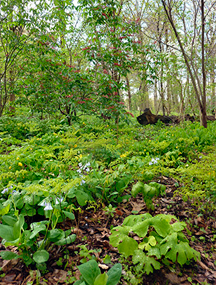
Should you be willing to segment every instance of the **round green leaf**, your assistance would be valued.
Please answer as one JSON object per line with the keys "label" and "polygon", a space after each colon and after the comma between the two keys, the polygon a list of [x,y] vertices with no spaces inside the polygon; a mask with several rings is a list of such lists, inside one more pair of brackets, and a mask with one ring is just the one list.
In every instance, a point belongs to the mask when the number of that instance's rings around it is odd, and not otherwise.
{"label": "round green leaf", "polygon": [[45,250],[38,250],[38,251],[34,253],[33,258],[33,260],[37,263],[41,263],[46,262],[49,258],[49,253]]}

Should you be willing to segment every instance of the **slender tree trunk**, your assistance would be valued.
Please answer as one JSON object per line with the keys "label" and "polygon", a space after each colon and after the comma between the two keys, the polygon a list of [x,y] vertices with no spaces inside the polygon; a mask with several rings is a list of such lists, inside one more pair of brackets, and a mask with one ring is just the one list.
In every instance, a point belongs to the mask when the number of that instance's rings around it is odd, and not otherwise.
{"label": "slender tree trunk", "polygon": [[210,77],[211,83],[211,109],[214,110],[215,115],[216,117],[216,94],[215,90],[216,92],[215,83],[215,75],[214,68],[211,72],[210,76],[211,78]]}
{"label": "slender tree trunk", "polygon": [[14,76],[12,68],[9,72],[10,76],[9,81],[9,86],[10,94],[9,99],[11,104],[9,108],[10,110],[11,116],[14,116],[15,114],[15,107],[13,106],[12,105],[15,100],[14,87]]}
{"label": "slender tree trunk", "polygon": [[202,32],[202,42],[201,46],[202,50],[202,68],[203,86],[202,91],[199,92],[199,86],[201,86],[198,75],[196,71],[192,62],[190,63],[178,32],[175,25],[172,14],[172,8],[169,1],[168,6],[165,2],[165,0],[161,0],[162,3],[166,14],[170,23],[172,27],[180,48],[186,65],[193,85],[195,93],[195,95],[199,105],[201,116],[201,124],[205,127],[207,127],[206,105],[206,74],[205,70],[204,41],[205,26],[204,5],[204,0],[201,0],[201,12]]}
{"label": "slender tree trunk", "polygon": [[154,86],[154,109],[156,113],[157,111],[157,79],[155,79]]}
{"label": "slender tree trunk", "polygon": [[127,75],[126,78],[126,82],[128,90],[128,107],[130,111],[132,108],[131,98],[130,85],[129,80]]}
{"label": "slender tree trunk", "polygon": [[201,110],[202,118],[202,125],[205,127],[207,127],[207,122],[206,105],[206,78],[205,61],[205,19],[204,10],[205,0],[201,0],[201,12],[202,30],[202,68],[203,84],[202,101],[202,106]]}

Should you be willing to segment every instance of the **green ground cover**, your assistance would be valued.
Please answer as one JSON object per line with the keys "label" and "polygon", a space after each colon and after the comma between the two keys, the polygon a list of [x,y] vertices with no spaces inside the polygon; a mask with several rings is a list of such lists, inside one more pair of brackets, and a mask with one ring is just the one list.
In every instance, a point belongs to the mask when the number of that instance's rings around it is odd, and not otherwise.
{"label": "green ground cover", "polygon": [[[97,211],[101,207],[105,208],[109,218],[124,201],[129,201],[133,196],[141,195],[151,215],[146,218],[137,215],[135,228],[125,222],[127,229],[120,228],[124,235],[116,239],[111,238],[110,243],[118,249],[123,258],[122,266],[127,263],[127,258],[133,257],[134,265],[142,260],[142,265],[136,267],[137,281],[143,275],[160,269],[162,264],[167,267],[168,260],[173,263],[178,262],[181,266],[188,264],[190,260],[199,258],[200,253],[190,248],[188,240],[182,232],[187,225],[182,222],[176,221],[174,228],[168,223],[177,219],[169,215],[155,215],[153,202],[155,198],[166,194],[165,187],[158,183],[158,179],[164,176],[173,178],[177,181],[174,195],[180,195],[184,201],[192,201],[197,216],[202,215],[214,216],[216,204],[216,178],[215,174],[216,166],[216,122],[211,122],[206,129],[195,123],[185,122],[181,125],[175,126],[165,126],[159,122],[154,126],[141,127],[135,120],[128,125],[120,122],[118,126],[109,120],[105,122],[95,118],[84,118],[76,122],[72,126],[68,126],[65,121],[51,120],[38,120],[34,118],[28,118],[21,116],[16,118],[4,117],[0,120],[0,219],[0,236],[6,249],[0,252],[3,259],[20,259],[28,267],[34,268],[43,273],[51,256],[51,250],[54,246],[65,247],[74,243],[77,237],[71,230],[78,226],[79,213],[93,209]],[[82,278],[75,284],[110,284],[119,281],[121,265],[117,265],[115,281],[109,281],[114,274],[115,268],[109,273],[103,275],[94,263],[90,264],[86,263],[86,267],[81,267]],[[95,266],[96,273],[94,280],[89,280],[84,277],[89,266]],[[69,219],[72,223],[72,229],[63,229],[62,224]],[[140,244],[130,234],[131,230],[142,240]],[[17,247],[15,252],[8,250],[8,246]],[[175,252],[171,250],[172,244],[176,244],[177,248]],[[129,252],[124,249],[129,246],[134,249]],[[160,224],[166,227],[167,231],[163,231]],[[112,236],[116,233],[111,225]],[[135,219],[130,216],[133,224]]]}

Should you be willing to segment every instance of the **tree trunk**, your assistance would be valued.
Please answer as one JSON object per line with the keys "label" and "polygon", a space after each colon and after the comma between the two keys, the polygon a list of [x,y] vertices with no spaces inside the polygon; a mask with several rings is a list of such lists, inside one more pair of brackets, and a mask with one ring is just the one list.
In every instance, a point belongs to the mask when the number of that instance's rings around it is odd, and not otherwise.
{"label": "tree trunk", "polygon": [[201,0],[201,11],[202,33],[202,42],[201,46],[202,50],[202,83],[203,87],[201,91],[199,87],[201,86],[198,75],[195,68],[194,67],[193,62],[189,62],[185,49],[183,46],[181,39],[175,25],[172,14],[172,8],[170,5],[170,1],[169,3],[169,7],[165,2],[165,0],[161,0],[162,3],[166,14],[171,25],[180,48],[187,68],[194,88],[196,98],[198,102],[201,114],[201,124],[205,127],[207,127],[206,106],[206,74],[205,70],[204,43],[205,24],[204,7],[204,0]]}
{"label": "tree trunk", "polygon": [[154,88],[154,109],[157,114],[157,79],[155,79]]}
{"label": "tree trunk", "polygon": [[127,75],[126,77],[126,82],[128,90],[128,109],[131,110],[132,108],[131,98],[130,85],[129,80]]}

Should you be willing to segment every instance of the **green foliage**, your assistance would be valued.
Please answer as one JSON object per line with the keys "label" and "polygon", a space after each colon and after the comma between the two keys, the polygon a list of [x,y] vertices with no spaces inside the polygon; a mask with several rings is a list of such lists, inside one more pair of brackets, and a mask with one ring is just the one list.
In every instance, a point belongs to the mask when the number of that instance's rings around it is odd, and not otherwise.
{"label": "green foliage", "polygon": [[91,260],[79,266],[78,267],[79,270],[81,274],[81,277],[79,281],[76,281],[74,285],[117,285],[120,280],[122,269],[121,265],[119,263],[114,265],[107,273],[102,274],[99,267],[98,266],[97,262],[95,260]]}
{"label": "green foliage", "polygon": [[[19,258],[29,265],[44,268],[52,245],[64,246],[74,241],[75,237],[71,232],[60,230],[58,224],[68,218],[72,220],[79,220],[82,210],[92,206],[97,207],[103,203],[108,220],[114,213],[116,207],[124,200],[141,193],[148,208],[153,209],[152,199],[163,194],[165,186],[150,181],[160,175],[174,176],[180,183],[181,187],[177,190],[183,195],[183,199],[193,198],[195,204],[199,206],[199,212],[210,213],[214,210],[215,192],[215,147],[214,149],[216,125],[212,123],[208,129],[201,128],[196,124],[187,124],[187,129],[180,126],[172,127],[149,126],[144,129],[137,126],[136,131],[133,127],[119,123],[119,137],[117,143],[116,136],[116,127],[111,121],[104,123],[97,118],[89,117],[76,122],[70,127],[63,122],[52,120],[39,121],[35,118],[28,119],[27,130],[22,126],[20,136],[17,129],[25,124],[25,117],[0,119],[1,154],[0,175],[0,196],[1,236],[5,245],[14,245],[18,247],[17,256],[6,251],[1,253],[3,258]],[[191,259],[187,243],[184,239],[178,241],[181,237],[181,231],[176,231],[164,234],[153,219],[151,227],[143,227],[143,233],[141,248],[128,232],[119,246],[119,250],[123,252],[126,247],[125,256],[133,256],[135,250],[145,262],[143,266],[148,273],[151,268],[158,268],[157,262],[166,263],[166,258],[172,261],[176,257],[177,262],[184,264],[185,257],[182,252],[187,251],[186,258],[187,262]],[[164,238],[164,244],[175,244],[176,252],[169,248],[166,253],[160,238]],[[94,252],[89,252],[82,248],[81,253],[86,262]],[[159,247],[160,255],[148,255],[154,251],[149,247],[154,248]],[[43,252],[41,262],[34,253]],[[159,222],[170,229],[170,225],[165,225],[164,218]],[[150,264],[149,268],[145,267],[147,263]],[[37,219],[37,224],[31,221]],[[140,234],[139,229],[134,234]],[[22,216],[25,221],[23,225]],[[159,252],[154,249],[155,254]]]}
{"label": "green foliage", "polygon": [[150,182],[149,184],[145,184],[139,181],[134,186],[133,184],[132,192],[131,192],[133,197],[136,197],[138,193],[141,193],[148,209],[150,209],[154,210],[154,206],[152,202],[152,200],[154,197],[158,197],[160,195],[164,195],[165,193],[166,186],[155,182]]}
{"label": "green foliage", "polygon": [[[167,259],[173,262],[178,262],[181,266],[187,263],[192,259],[200,258],[200,254],[189,246],[189,242],[182,232],[187,225],[183,222],[179,222],[175,216],[160,214],[153,217],[148,213],[137,216],[133,215],[126,218],[121,226],[116,227],[111,230],[110,242],[113,246],[118,248],[120,254],[125,258],[132,256],[132,261],[134,265],[134,270],[136,274],[143,272],[147,274],[151,273],[155,269],[160,270],[161,262],[165,264]],[[175,223],[171,223],[172,219],[177,221]],[[134,239],[134,235],[138,236],[138,238]]]}

